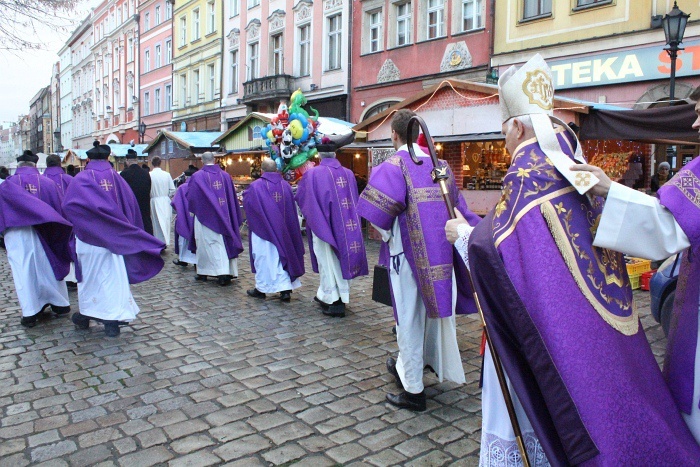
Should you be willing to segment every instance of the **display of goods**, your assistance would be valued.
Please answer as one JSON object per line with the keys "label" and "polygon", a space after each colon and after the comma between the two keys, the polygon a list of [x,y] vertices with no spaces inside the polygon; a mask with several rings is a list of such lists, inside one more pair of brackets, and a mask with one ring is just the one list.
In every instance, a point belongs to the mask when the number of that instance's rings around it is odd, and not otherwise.
{"label": "display of goods", "polygon": [[628,259],[626,266],[628,275],[640,275],[646,272],[651,270],[651,261],[641,258],[632,258],[634,257]]}
{"label": "display of goods", "polygon": [[613,181],[619,179],[628,171],[628,158],[633,154],[630,152],[624,152],[622,153],[597,153],[589,160],[589,164],[600,167]]}

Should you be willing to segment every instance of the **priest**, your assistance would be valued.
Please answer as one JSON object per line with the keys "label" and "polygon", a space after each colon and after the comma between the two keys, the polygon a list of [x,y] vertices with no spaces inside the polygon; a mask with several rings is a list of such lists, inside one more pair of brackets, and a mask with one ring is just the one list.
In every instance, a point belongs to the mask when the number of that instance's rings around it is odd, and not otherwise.
{"label": "priest", "polygon": [[[565,123],[553,117],[553,83],[550,69],[538,54],[518,70],[513,66],[499,78],[499,93],[506,146],[513,159],[504,180],[501,199],[494,210],[471,231],[458,236],[468,236],[468,259],[488,330],[510,382],[517,416],[532,465],[698,465],[700,449],[686,426],[666,385],[639,321],[622,254],[592,244],[605,201],[587,193],[599,180],[591,174],[571,171],[574,162],[585,162],[576,136]],[[505,465],[519,455],[492,361],[487,351],[483,374],[481,460],[483,465]],[[446,229],[450,230],[460,221],[451,221]]]}
{"label": "priest", "polygon": [[335,155],[337,144],[330,140],[328,142],[317,146],[320,158],[320,165],[312,168],[303,175],[297,186],[296,200],[306,220],[306,230],[309,241],[312,269],[320,275],[320,283],[315,299],[321,306],[325,315],[333,317],[344,317],[346,306],[349,302],[351,279],[369,274],[360,218],[356,209],[358,194],[356,182],[353,172],[341,166]]}
{"label": "priest", "polygon": [[290,302],[292,290],[301,286],[300,277],[305,273],[304,260],[304,247],[294,199],[291,187],[278,171],[274,160],[267,158],[261,164],[262,176],[251,184],[244,193],[243,202],[249,229],[249,249],[251,268],[255,275],[255,287],[247,291],[248,296],[264,299],[268,293],[280,293],[280,300]]}
{"label": "priest", "polygon": [[133,149],[129,147],[125,158],[126,168],[120,172],[121,177],[125,180],[135,196],[141,217],[144,230],[153,236],[153,224],[151,218],[150,191],[151,191],[151,179],[147,171],[145,171],[138,165],[137,152]]}
{"label": "priest", "polygon": [[175,230],[175,241],[174,243],[175,253],[179,256],[172,262],[179,266],[185,267],[191,264],[196,265],[197,261],[196,254],[189,250],[189,239],[193,237],[194,227],[194,215],[190,212],[187,197],[189,187],[188,182],[191,177],[198,169],[191,165],[183,174],[181,183],[176,192],[171,204],[176,213]]}
{"label": "priest", "polygon": [[206,152],[201,155],[203,165],[202,169],[193,174],[188,183],[189,187],[187,197],[190,212],[194,214],[194,228],[189,247],[197,256],[197,273],[194,279],[206,281],[209,276],[217,277],[218,286],[227,286],[238,274],[237,258],[243,249],[240,233],[241,215],[235,188],[231,177],[216,163],[213,152]]}
{"label": "priest", "polygon": [[62,195],[64,195],[73,177],[65,173],[61,165],[61,161],[59,155],[49,155],[46,159],[46,163],[47,167],[44,171],[43,175],[58,184]]}
{"label": "priest", "polygon": [[72,228],[70,222],[64,218],[61,205],[62,194],[58,185],[40,174],[36,167],[39,157],[26,149],[23,154],[17,158],[18,166],[14,175],[7,178],[6,183],[0,184],[0,231],[4,236],[8,259],[11,269],[22,314],[20,324],[25,327],[34,327],[37,323],[37,318],[48,305],[56,315],[66,315],[70,310],[67,289],[64,279],[68,273],[71,260],[69,244]]}
{"label": "priest", "polygon": [[150,162],[154,169],[149,174],[151,179],[150,202],[151,219],[155,236],[166,244],[166,246],[170,244],[172,212],[171,199],[175,193],[175,186],[171,175],[160,168],[161,162],[161,158],[155,155]]}
{"label": "priest", "polygon": [[139,311],[130,289],[130,284],[140,283],[154,277],[164,267],[160,254],[165,247],[163,243],[143,230],[143,222],[135,196],[126,182],[111,167],[107,159],[110,154],[110,147],[96,143],[88,152],[89,162],[84,170],[77,174],[67,191],[63,205],[66,217],[73,223],[77,256],[76,273],[79,282],[78,293],[80,312],[73,314],[72,321],[80,329],[88,329],[91,319],[103,323],[106,336],[117,337],[120,333],[119,326],[134,320]]}

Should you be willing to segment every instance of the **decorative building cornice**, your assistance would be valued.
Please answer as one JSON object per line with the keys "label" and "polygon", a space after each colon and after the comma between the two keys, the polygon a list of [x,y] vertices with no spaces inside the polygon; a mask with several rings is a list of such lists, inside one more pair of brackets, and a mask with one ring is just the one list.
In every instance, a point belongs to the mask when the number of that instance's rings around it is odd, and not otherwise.
{"label": "decorative building cornice", "polygon": [[377,83],[383,83],[400,80],[400,71],[393,61],[391,59],[387,59],[382,66],[379,71],[377,77]]}
{"label": "decorative building cornice", "polygon": [[231,48],[235,48],[239,46],[240,40],[240,29],[238,28],[233,28],[226,37],[229,39],[229,47]]}
{"label": "decorative building cornice", "polygon": [[285,28],[285,18],[286,14],[283,10],[277,9],[268,17],[269,27],[270,32],[276,32]]}
{"label": "decorative building cornice", "polygon": [[259,38],[261,24],[260,20],[256,18],[251,20],[248,24],[245,29],[247,33],[247,40],[251,40]]}

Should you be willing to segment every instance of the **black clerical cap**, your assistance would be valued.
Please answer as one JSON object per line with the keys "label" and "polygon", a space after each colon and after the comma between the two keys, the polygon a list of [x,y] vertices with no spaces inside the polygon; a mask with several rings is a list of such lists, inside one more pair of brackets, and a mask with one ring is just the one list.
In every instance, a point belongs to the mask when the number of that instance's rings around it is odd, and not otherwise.
{"label": "black clerical cap", "polygon": [[18,162],[31,162],[35,164],[38,162],[39,158],[38,156],[34,154],[31,150],[24,150],[23,154],[15,159]]}
{"label": "black clerical cap", "polygon": [[107,145],[102,145],[97,141],[93,141],[93,148],[87,151],[86,152],[88,156],[91,160],[98,160],[102,159],[103,160],[107,159],[111,154],[111,148]]}
{"label": "black clerical cap", "polygon": [[191,166],[186,170],[184,172],[185,176],[190,177],[196,172],[199,170],[196,167],[192,166]]}
{"label": "black clerical cap", "polygon": [[127,151],[126,155],[126,159],[135,159],[137,158],[137,154],[135,150],[130,148]]}
{"label": "black clerical cap", "polygon": [[334,153],[338,149],[338,145],[334,142],[331,141],[331,142],[319,144],[316,145],[316,149],[321,153],[321,152],[328,153]]}

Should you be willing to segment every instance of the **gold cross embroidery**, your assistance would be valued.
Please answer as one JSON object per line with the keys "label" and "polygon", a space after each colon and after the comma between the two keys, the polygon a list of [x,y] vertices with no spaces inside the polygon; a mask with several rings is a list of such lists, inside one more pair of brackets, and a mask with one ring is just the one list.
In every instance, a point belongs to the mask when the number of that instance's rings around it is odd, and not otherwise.
{"label": "gold cross embroidery", "polygon": [[346,226],[348,230],[353,231],[357,228],[357,223],[353,220],[351,219],[346,222]]}
{"label": "gold cross embroidery", "polygon": [[354,253],[358,253],[361,249],[361,245],[358,242],[354,241],[350,246],[350,250]]}
{"label": "gold cross embroidery", "polygon": [[108,180],[104,179],[103,178],[99,184],[100,188],[101,186],[105,191],[109,192],[112,188],[113,186]]}
{"label": "gold cross embroidery", "polygon": [[343,188],[347,185],[347,181],[344,177],[340,177],[336,179],[336,183],[339,187]]}
{"label": "gold cross embroidery", "polygon": [[25,190],[33,194],[37,193],[37,189],[34,185],[30,184],[26,184],[25,186]]}
{"label": "gold cross embroidery", "polygon": [[222,184],[221,182],[217,180],[218,181],[214,182],[213,187],[217,190],[221,189],[223,185]]}
{"label": "gold cross embroidery", "polygon": [[591,180],[591,174],[586,172],[587,173],[582,173],[580,172],[576,174],[575,182],[575,186],[584,186],[584,187],[589,185]]}
{"label": "gold cross embroidery", "polygon": [[342,207],[346,209],[349,209],[350,207],[350,203],[348,199],[347,198],[343,198],[343,199],[341,202]]}
{"label": "gold cross embroidery", "polygon": [[282,197],[281,193],[277,192],[275,192],[273,193],[273,197],[277,203],[278,202],[282,199]]}
{"label": "gold cross embroidery", "polygon": [[218,201],[220,205],[224,205],[226,202],[227,201],[223,198],[218,198]]}

